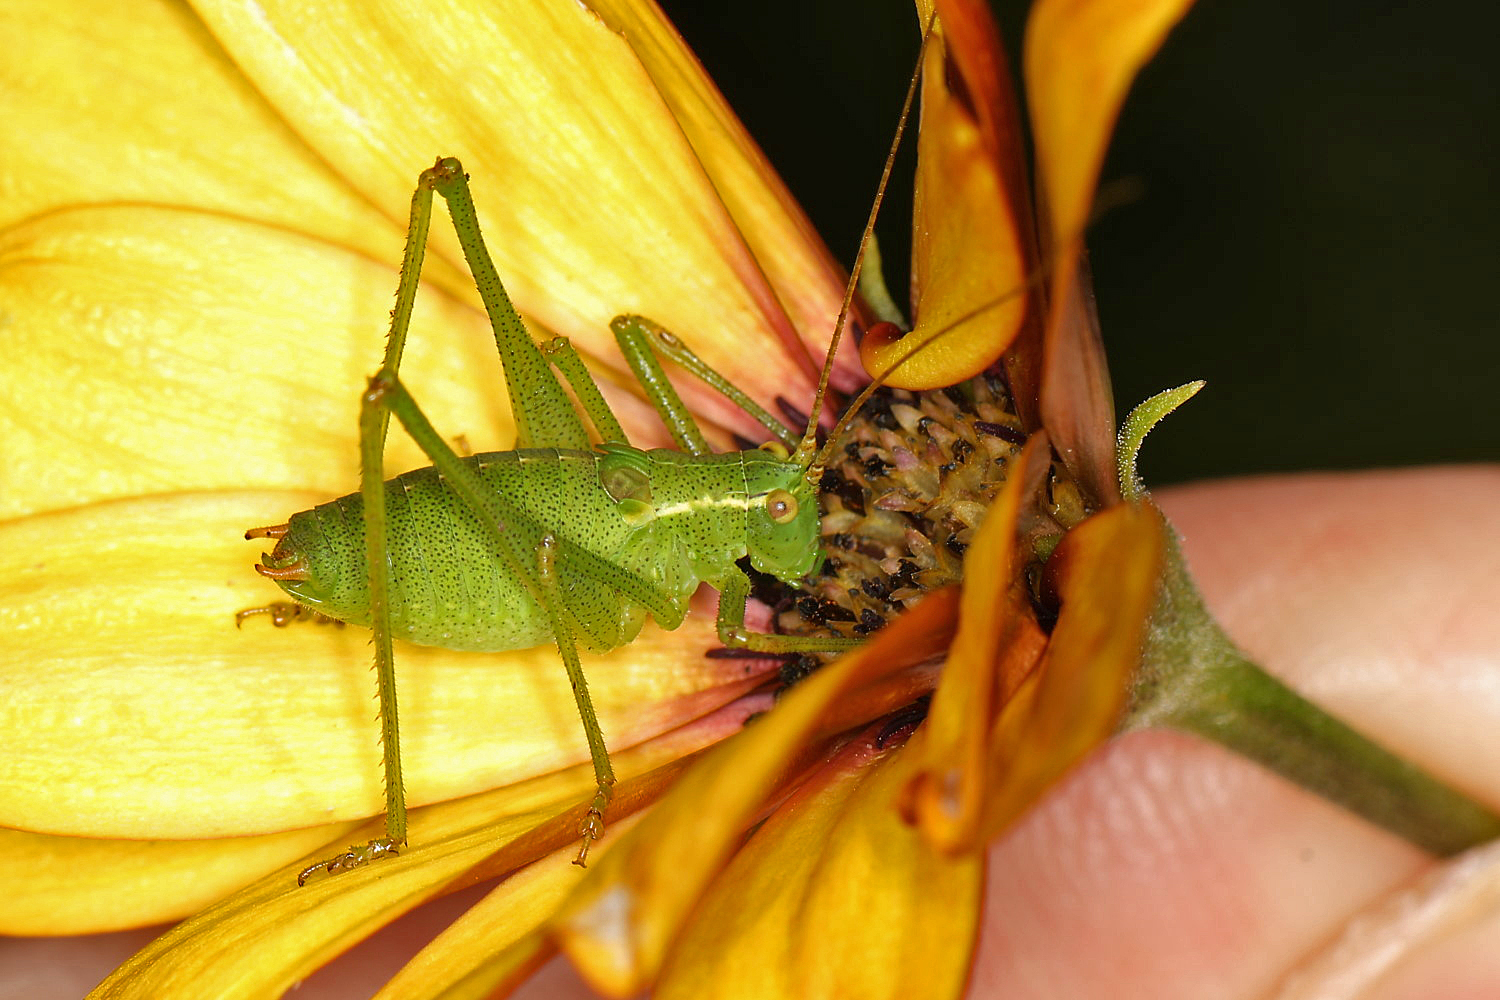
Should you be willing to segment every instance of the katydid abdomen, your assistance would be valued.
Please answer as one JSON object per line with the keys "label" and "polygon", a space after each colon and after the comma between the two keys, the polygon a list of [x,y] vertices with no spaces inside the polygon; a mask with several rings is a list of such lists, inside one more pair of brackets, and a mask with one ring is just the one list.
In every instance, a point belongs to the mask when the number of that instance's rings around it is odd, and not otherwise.
{"label": "katydid abdomen", "polygon": [[[751,496],[760,501],[780,484],[762,482],[766,473],[787,468],[765,452],[731,453],[691,458],[673,450],[644,451],[613,443],[601,451],[530,449],[474,455],[463,460],[487,486],[527,515],[504,526],[531,552],[548,532],[649,583],[679,609],[701,581],[720,584],[729,568],[750,551]],[[392,635],[415,643],[467,651],[503,651],[549,643],[556,637],[531,583],[513,572],[495,550],[482,521],[433,467],[411,471],[385,483]],[[291,597],[334,619],[368,627],[371,623],[362,495],[353,493],[291,516],[285,534],[263,564],[280,573],[296,565],[298,574],[277,581]],[[633,641],[648,615],[644,607],[606,579],[571,571],[565,558],[557,573],[568,617],[581,646],[598,653]],[[815,535],[803,530],[797,560],[778,574],[803,575],[816,557]],[[801,519],[816,524],[816,506],[807,504]]]}

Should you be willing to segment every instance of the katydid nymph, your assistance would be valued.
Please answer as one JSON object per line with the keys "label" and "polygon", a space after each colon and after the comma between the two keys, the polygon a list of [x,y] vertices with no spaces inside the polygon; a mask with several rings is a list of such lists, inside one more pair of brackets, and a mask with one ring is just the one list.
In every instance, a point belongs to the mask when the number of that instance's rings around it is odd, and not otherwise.
{"label": "katydid nymph", "polygon": [[[831,340],[805,432],[799,438],[666,331],[642,316],[621,315],[610,324],[622,354],[678,448],[643,450],[631,445],[588,370],[565,337],[537,345],[514,308],[487,251],[460,161],[441,157],[417,182],[385,359],[361,398],[361,491],[295,514],[283,525],[252,529],[245,536],[277,541],[256,569],[316,615],[372,628],[379,695],[385,790],[385,835],[302,870],[299,885],[320,870],[335,874],[398,852],[406,841],[406,811],[399,743],[392,639],[467,651],[504,651],[555,643],[571,682],[595,772],[596,792],[580,825],[579,866],[601,834],[615,779],[577,651],[603,652],[634,641],[648,616],[667,631],[682,624],[688,600],[701,582],[720,592],[716,632],[725,647],[770,653],[835,652],[857,644],[857,638],[756,633],[744,627],[751,582],[738,562],[791,585],[822,565],[817,489],[835,437],[819,450],[818,428],[833,361],[890,167],[888,161]],[[518,429],[514,450],[460,457],[430,424],[399,378],[399,368],[422,265],[435,192],[444,200],[492,327]],[[663,371],[658,356],[668,358],[722,394],[766,428],[773,440],[754,450],[715,454]],[[382,453],[392,414],[433,463],[385,482]],[[914,75],[895,136],[898,144],[917,88]],[[577,401],[577,408],[552,369],[554,365]],[[600,441],[594,445],[579,408]]]}
{"label": "katydid nymph", "polygon": [[[621,350],[680,450],[632,447],[586,369],[565,338],[534,344],[496,275],[477,225],[466,176],[458,161],[448,157],[422,173],[415,197],[397,304],[384,363],[367,388],[361,403],[361,491],[291,516],[287,523],[246,533],[277,540],[256,568],[298,602],[329,618],[373,628],[381,710],[387,809],[387,834],[303,871],[299,883],[318,870],[341,871],[398,851],[406,839],[391,639],[469,651],[504,651],[555,642],[572,684],[595,771],[597,790],[580,828],[579,865],[601,832],[614,778],[576,649],[603,652],[635,640],[648,615],[665,630],[680,626],[692,594],[702,581],[719,591],[718,637],[727,647],[775,653],[833,651],[853,645],[852,640],[754,633],[744,627],[750,582],[738,560],[789,584],[813,572],[821,561],[817,485],[823,469],[816,438],[817,408],[800,442],[777,420],[704,364],[674,336],[641,316],[619,316],[610,324]],[[398,370],[435,192],[445,199],[494,330],[518,427],[516,450],[459,457],[430,424],[400,381]],[[657,354],[671,358],[718,389],[768,428],[774,441],[751,451],[714,453],[661,369]],[[393,413],[434,465],[384,481],[382,451],[389,414]],[[549,364],[559,368],[601,441],[597,447]]]}

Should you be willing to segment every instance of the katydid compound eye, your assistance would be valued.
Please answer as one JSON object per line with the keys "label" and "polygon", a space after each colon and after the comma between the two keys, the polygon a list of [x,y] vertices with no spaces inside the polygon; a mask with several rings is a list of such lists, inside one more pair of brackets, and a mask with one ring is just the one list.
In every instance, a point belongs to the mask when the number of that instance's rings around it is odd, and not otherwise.
{"label": "katydid compound eye", "polygon": [[790,493],[781,489],[776,489],[766,495],[766,506],[768,514],[775,523],[784,524],[791,522],[797,516],[798,506],[796,498]]}

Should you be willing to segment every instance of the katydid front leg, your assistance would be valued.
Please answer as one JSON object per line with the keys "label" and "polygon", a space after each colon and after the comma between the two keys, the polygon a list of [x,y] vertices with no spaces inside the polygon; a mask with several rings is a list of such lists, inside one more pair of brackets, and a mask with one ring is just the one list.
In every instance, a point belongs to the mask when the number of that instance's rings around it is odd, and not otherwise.
{"label": "katydid front leg", "polygon": [[737,567],[725,578],[721,589],[716,623],[719,640],[727,647],[770,653],[838,652],[861,645],[862,640],[840,637],[796,636],[748,631],[745,627],[745,615],[751,588],[749,578]]}

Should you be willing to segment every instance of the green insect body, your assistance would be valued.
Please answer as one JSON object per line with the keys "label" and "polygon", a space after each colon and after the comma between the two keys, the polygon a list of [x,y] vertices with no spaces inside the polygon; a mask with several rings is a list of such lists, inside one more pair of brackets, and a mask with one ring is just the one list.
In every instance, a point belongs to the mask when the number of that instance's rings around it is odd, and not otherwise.
{"label": "green insect body", "polygon": [[[799,439],[673,337],[644,317],[620,316],[610,323],[623,355],[681,450],[641,450],[630,445],[587,370],[564,337],[538,347],[514,310],[484,246],[462,165],[448,157],[422,173],[415,194],[386,358],[363,395],[360,420],[361,490],[246,535],[277,540],[257,568],[302,606],[324,616],[372,628],[380,698],[387,835],[304,869],[298,884],[319,871],[340,872],[397,852],[406,841],[393,638],[454,649],[499,651],[555,643],[572,684],[598,786],[580,826],[579,865],[601,832],[615,777],[576,649],[603,652],[634,640],[648,616],[666,630],[682,624],[688,598],[701,581],[719,590],[718,636],[728,646],[768,652],[834,651],[856,644],[853,639],[753,633],[743,627],[750,583],[738,560],[789,583],[814,571],[822,563],[816,490],[827,455],[816,447],[815,427],[832,359],[831,347],[808,429]],[[459,457],[427,420],[398,377],[436,192],[444,198],[494,331],[518,428],[516,450]],[[766,427],[775,440],[753,451],[714,454],[660,367],[659,356],[671,359],[724,395]],[[382,454],[392,414],[434,464],[385,482]],[[554,365],[572,389],[578,409],[553,373]],[[579,409],[603,444],[593,444]]]}
{"label": "green insect body", "polygon": [[[558,575],[566,582],[566,622],[583,648],[600,653],[633,641],[649,611],[616,586],[569,565],[569,552],[577,548],[654,585],[676,613],[660,625],[674,627],[700,581],[724,591],[737,561],[748,555],[754,568],[790,583],[812,572],[819,559],[817,505],[802,468],[763,450],[698,456],[662,449],[645,451],[614,442],[593,451],[538,449],[480,454],[462,460],[490,490],[514,504],[523,516],[507,522],[527,546],[538,548],[547,525],[563,547]],[[459,651],[499,651],[533,647],[553,640],[552,626],[532,590],[492,553],[480,518],[431,467],[406,473],[385,483],[386,521],[390,567],[390,631],[395,638]],[[291,516],[287,531],[264,563],[274,570],[303,565],[307,579],[282,581],[286,594],[329,617],[370,628],[372,624],[362,499],[358,492]]]}

